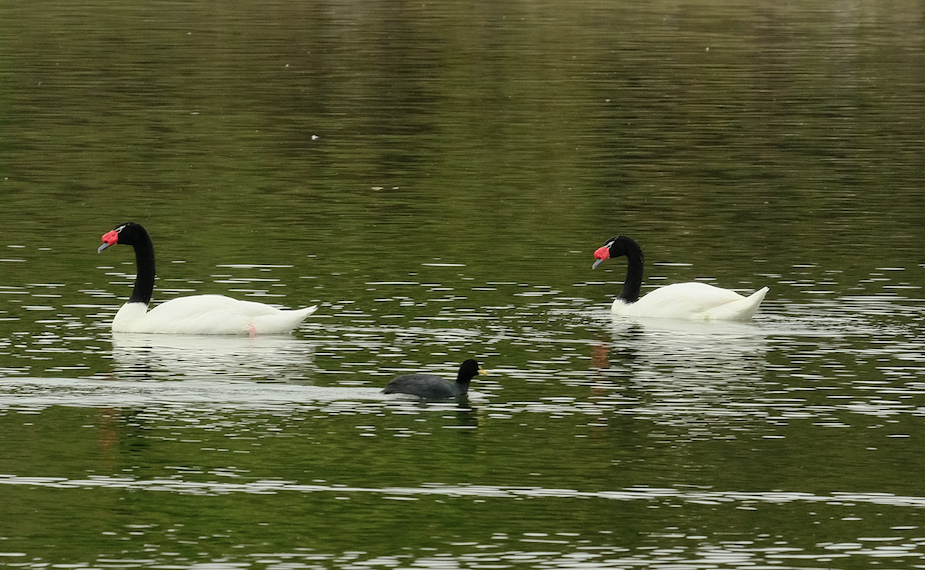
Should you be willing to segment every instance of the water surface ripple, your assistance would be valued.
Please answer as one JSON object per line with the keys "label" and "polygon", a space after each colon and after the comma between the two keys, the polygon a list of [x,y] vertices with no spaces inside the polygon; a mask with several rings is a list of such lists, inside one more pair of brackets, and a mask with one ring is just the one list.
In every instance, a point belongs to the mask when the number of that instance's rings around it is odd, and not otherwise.
{"label": "water surface ripple", "polygon": [[[923,565],[925,354],[922,95],[925,91],[925,22],[920,3],[601,2],[457,3],[167,2],[89,2],[0,2],[0,69],[0,197],[0,566],[15,568],[310,569],[325,568],[910,568]],[[154,303],[193,293],[219,293],[289,308],[320,306],[292,335],[252,338],[112,334],[109,322],[131,292],[136,266],[126,246],[96,254],[101,234],[130,219],[146,225],[158,253]],[[626,276],[623,259],[591,269],[593,250],[618,233],[636,238],[646,253],[644,293],[662,284],[695,280],[747,293],[767,285],[771,290],[754,320],[740,324],[615,319],[608,308]],[[380,393],[394,375],[423,370],[450,378],[464,359],[477,358],[488,371],[460,401],[431,402]]]}

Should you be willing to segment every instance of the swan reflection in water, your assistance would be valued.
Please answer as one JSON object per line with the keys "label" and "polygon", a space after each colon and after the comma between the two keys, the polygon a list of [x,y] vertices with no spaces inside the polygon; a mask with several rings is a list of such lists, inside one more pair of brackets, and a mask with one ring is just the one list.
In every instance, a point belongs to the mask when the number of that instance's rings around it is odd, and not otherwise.
{"label": "swan reflection in water", "polygon": [[756,324],[733,322],[697,322],[667,319],[637,319],[608,315],[606,325],[611,341],[592,347],[592,365],[599,370],[598,380],[605,376],[630,398],[629,405],[624,411],[638,418],[648,419],[659,425],[698,426],[711,425],[713,430],[724,432],[748,417],[764,418],[767,412],[757,401],[770,387],[765,374],[768,363],[768,331]]}
{"label": "swan reflection in water", "polygon": [[750,362],[760,361],[767,347],[768,330],[751,323],[731,321],[718,321],[702,322],[679,319],[635,318],[614,315],[609,320],[608,326],[615,348],[619,347],[621,352],[646,361],[652,366],[663,370],[667,368],[678,370],[705,371],[743,372],[743,366]]}
{"label": "swan reflection in water", "polygon": [[118,379],[199,380],[231,379],[241,381],[299,382],[305,380],[307,365],[312,361],[313,347],[308,341],[288,336],[258,336],[253,338],[205,335],[180,335],[121,333],[112,333],[114,374]]}

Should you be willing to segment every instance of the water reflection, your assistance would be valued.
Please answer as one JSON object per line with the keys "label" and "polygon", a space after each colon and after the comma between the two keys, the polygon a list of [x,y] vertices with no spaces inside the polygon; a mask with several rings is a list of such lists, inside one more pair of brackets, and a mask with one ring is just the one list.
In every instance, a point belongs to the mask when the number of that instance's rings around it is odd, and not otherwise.
{"label": "water reflection", "polygon": [[613,315],[608,327],[612,340],[595,347],[592,363],[599,378],[610,378],[619,385],[621,398],[632,397],[632,405],[621,407],[619,412],[649,419],[656,424],[696,429],[699,437],[717,437],[742,423],[743,415],[751,415],[743,406],[763,391],[769,335],[766,330],[752,323],[710,322],[704,323],[667,319],[630,319]]}
{"label": "water reflection", "polygon": [[[0,565],[47,567],[296,568],[335,567],[713,568],[923,564],[921,483],[925,378],[921,202],[923,173],[921,5],[903,0],[886,10],[864,3],[647,2],[513,3],[183,3],[161,11],[141,3],[0,3],[0,19],[17,33],[0,34],[4,128],[0,253],[0,505]],[[95,267],[101,217],[158,224],[162,299],[193,291],[328,303],[322,316],[283,339],[111,338],[108,325],[134,265]],[[616,285],[592,291],[586,249],[614,228],[644,237],[653,263],[647,281],[710,278],[742,289],[770,284],[773,292],[754,322],[740,327],[612,320],[595,302],[611,299]],[[486,360],[485,402],[427,404],[382,396],[381,387],[397,373],[459,362],[470,354]]]}
{"label": "water reflection", "polygon": [[590,499],[614,501],[638,501],[669,505],[678,501],[694,504],[715,506],[726,505],[755,507],[765,505],[816,504],[842,507],[857,504],[925,508],[925,496],[906,496],[884,493],[836,492],[825,494],[773,491],[763,492],[717,491],[677,486],[650,487],[642,486],[600,491],[584,491],[566,488],[547,488],[538,486],[450,485],[433,483],[420,486],[399,486],[365,487],[319,483],[305,484],[282,480],[226,481],[195,481],[176,478],[143,480],[131,477],[96,476],[88,479],[71,479],[60,477],[26,477],[0,474],[0,485],[32,485],[65,488],[104,487],[153,491],[167,490],[183,495],[268,494],[296,493],[301,494],[321,493],[376,494],[397,497],[469,497],[503,499],[531,498],[542,499]]}
{"label": "water reflection", "polygon": [[[713,369],[733,366],[740,367],[743,360],[760,359],[767,349],[768,331],[752,323],[726,322],[693,322],[686,320],[664,319],[636,319],[612,315],[609,330],[613,338],[612,345],[617,349],[618,360],[623,359],[635,360],[640,357],[651,367],[662,369],[675,369],[682,374],[686,371],[695,374]],[[594,363],[603,367],[608,361]]]}
{"label": "water reflection", "polygon": [[224,336],[112,333],[113,370],[115,377],[122,379],[153,379],[162,380],[195,379],[269,380],[280,382],[305,381],[311,361],[314,347],[309,341],[288,336],[258,336],[253,338]]}
{"label": "water reflection", "polygon": [[[165,520],[147,517],[107,519],[103,538],[119,538],[120,551],[98,555],[98,565],[134,566],[167,564],[179,568],[217,567],[304,568],[432,567],[617,568],[656,567],[712,568],[773,567],[777,568],[832,567],[837,560],[902,567],[925,560],[925,541],[919,527],[904,520],[883,522],[883,514],[925,507],[923,496],[843,492],[822,493],[717,491],[679,486],[638,486],[594,492],[536,486],[442,485],[364,487],[317,482],[305,483],[274,479],[249,480],[248,475],[231,469],[200,481],[198,472],[182,470],[175,475],[149,479],[132,476],[40,477],[0,475],[0,489],[42,489],[64,495],[89,491],[127,493],[143,505],[152,505],[144,499],[150,495],[162,508],[183,500],[224,507],[221,527],[212,526],[206,520]],[[296,515],[309,531],[356,532],[356,519],[369,521],[361,528],[366,542],[350,550],[339,550],[321,539],[308,539],[268,552],[264,544],[253,545],[247,542],[255,522],[230,507],[250,500],[279,509],[283,517]],[[481,525],[459,523],[452,530],[404,517],[437,508],[457,510]],[[234,556],[218,556],[207,548],[217,536],[201,533],[217,528],[236,548]],[[292,522],[262,512],[257,520],[271,532]],[[41,560],[27,560],[15,551],[2,554],[21,567],[47,567]],[[393,534],[396,524],[411,536],[396,549]],[[607,513],[618,520],[583,520],[582,512]],[[641,514],[661,521],[653,524],[631,518]],[[560,513],[556,522],[548,521],[549,513]],[[311,512],[321,508],[323,517]]]}

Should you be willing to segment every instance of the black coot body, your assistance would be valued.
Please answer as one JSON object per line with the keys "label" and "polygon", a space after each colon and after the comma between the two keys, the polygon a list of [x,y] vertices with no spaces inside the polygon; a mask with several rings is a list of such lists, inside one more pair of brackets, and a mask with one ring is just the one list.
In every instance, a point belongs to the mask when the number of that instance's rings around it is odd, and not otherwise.
{"label": "black coot body", "polygon": [[426,399],[449,399],[466,393],[472,378],[479,374],[486,374],[475,359],[468,359],[460,366],[456,382],[452,382],[438,376],[429,374],[412,374],[400,376],[389,382],[382,392],[387,394],[396,393],[413,395]]}

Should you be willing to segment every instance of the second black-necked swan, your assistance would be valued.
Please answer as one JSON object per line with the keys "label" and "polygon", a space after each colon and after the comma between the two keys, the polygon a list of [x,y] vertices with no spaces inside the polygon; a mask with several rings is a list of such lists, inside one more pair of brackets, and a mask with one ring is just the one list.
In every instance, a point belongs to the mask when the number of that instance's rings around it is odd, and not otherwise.
{"label": "second black-necked swan", "polygon": [[129,222],[120,225],[102,236],[103,244],[98,248],[98,253],[116,244],[131,245],[135,250],[137,273],[134,287],[131,297],[118,311],[112,322],[112,330],[116,332],[143,333],[236,335],[281,334],[289,332],[316,310],[317,306],[294,310],[283,310],[264,303],[238,300],[227,296],[210,294],[188,296],[171,299],[148,311],[148,305],[152,297],[155,279],[155,260],[153,244],[148,233],[140,224]]}
{"label": "second black-necked swan", "polygon": [[747,297],[733,291],[698,282],[679,283],[657,288],[640,298],[644,261],[643,253],[638,243],[626,236],[618,236],[610,239],[594,252],[595,260],[592,269],[611,257],[625,256],[629,262],[622,291],[612,305],[612,313],[626,316],[713,320],[743,320],[752,318],[769,289],[765,286]]}

